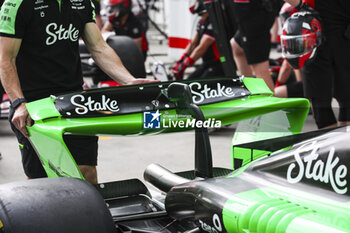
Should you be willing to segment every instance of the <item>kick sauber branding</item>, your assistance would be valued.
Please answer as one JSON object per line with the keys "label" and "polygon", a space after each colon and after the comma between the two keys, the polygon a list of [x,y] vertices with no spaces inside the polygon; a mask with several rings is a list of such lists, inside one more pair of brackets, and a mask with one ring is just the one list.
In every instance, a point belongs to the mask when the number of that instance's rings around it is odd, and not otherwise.
{"label": "kick sauber branding", "polygon": [[203,102],[205,100],[222,97],[234,97],[235,95],[234,91],[232,87],[227,87],[219,82],[217,83],[215,88],[212,88],[208,87],[208,84],[204,84],[204,85],[198,82],[194,82],[189,84],[189,86],[191,89],[193,97],[193,101],[195,104],[199,104]]}
{"label": "kick sauber branding", "polygon": [[85,97],[84,95],[79,94],[77,95],[73,95],[70,100],[71,104],[75,106],[75,112],[80,115],[84,115],[88,113],[88,112],[99,111],[104,111],[117,112],[120,110],[117,101],[107,97],[106,95],[102,95],[100,100],[94,99],[90,96],[86,98]]}
{"label": "kick sauber branding", "polygon": [[303,145],[296,150],[294,156],[296,162],[290,164],[287,171],[287,181],[294,184],[300,182],[304,179],[319,182],[330,185],[335,192],[339,194],[344,194],[348,191],[346,178],[348,173],[347,167],[343,164],[341,162],[340,158],[336,155],[335,151],[335,147],[330,146],[328,152],[321,154],[319,145],[317,141],[315,141],[310,143]]}
{"label": "kick sauber branding", "polygon": [[[221,122],[213,118],[208,118],[205,120],[197,120],[190,116],[180,116],[175,113],[168,114],[176,108],[176,104],[169,99],[167,95],[166,85],[161,84],[156,86],[137,86],[125,88],[121,87],[117,89],[109,89],[98,91],[87,91],[62,95],[55,97],[55,105],[61,115],[68,118],[82,117],[100,117],[108,115],[122,115],[134,113],[142,113],[143,117],[144,129],[151,129],[155,127],[170,128],[220,128]],[[237,80],[224,79],[219,81],[215,80],[190,82],[192,83],[187,84],[191,87],[193,103],[199,106],[240,99],[244,100],[251,93]],[[51,35],[46,41],[50,44],[61,39],[71,38],[75,40],[74,27],[65,26],[68,30],[61,26],[53,24],[47,28]],[[156,116],[162,112],[162,116]],[[191,114],[187,113],[182,112],[182,114]],[[156,124],[158,120],[159,124]]]}
{"label": "kick sauber branding", "polygon": [[223,232],[222,231],[222,226],[219,215],[218,214],[214,214],[212,218],[212,226],[206,223],[200,219],[199,222],[202,230],[206,232],[213,233]]}
{"label": "kick sauber branding", "polygon": [[175,115],[177,116],[169,115],[163,115],[157,110],[158,111],[148,112],[144,112],[143,119],[143,128],[145,129],[176,128],[220,128],[221,126],[221,121],[217,120],[214,118],[210,118],[204,121],[191,118],[191,116],[185,115]]}
{"label": "kick sauber branding", "polygon": [[46,32],[48,35],[46,42],[47,45],[51,45],[55,43],[56,43],[57,40],[70,40],[73,42],[78,40],[79,36],[79,30],[75,28],[72,24],[71,25],[70,23],[68,28],[65,28],[61,25],[58,26],[56,23],[49,23],[46,28]]}

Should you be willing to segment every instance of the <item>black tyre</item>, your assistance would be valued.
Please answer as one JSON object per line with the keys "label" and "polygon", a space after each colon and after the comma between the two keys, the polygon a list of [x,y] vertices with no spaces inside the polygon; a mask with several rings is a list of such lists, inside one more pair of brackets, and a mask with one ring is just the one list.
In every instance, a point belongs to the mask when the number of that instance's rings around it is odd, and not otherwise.
{"label": "black tyre", "polygon": [[109,233],[116,232],[115,226],[109,211],[104,201],[101,196],[93,186],[82,180],[67,178],[45,178],[0,185],[0,227],[3,225],[0,232],[11,233],[76,233],[80,232],[89,233]]}
{"label": "black tyre", "polygon": [[[121,59],[121,60],[126,68],[134,77],[139,78],[145,78],[146,74],[143,55],[141,51],[134,41],[130,37],[124,36],[112,36],[107,39],[107,43],[114,49]],[[93,76],[94,83],[96,84],[101,81],[106,81],[111,80],[104,72],[98,69]],[[80,44],[80,53],[88,53],[88,52],[84,44]]]}
{"label": "black tyre", "polygon": [[145,78],[146,74],[143,55],[141,51],[134,41],[129,37],[125,36],[114,36],[107,39],[107,43],[115,50],[121,59],[124,65],[133,76],[139,78]]}

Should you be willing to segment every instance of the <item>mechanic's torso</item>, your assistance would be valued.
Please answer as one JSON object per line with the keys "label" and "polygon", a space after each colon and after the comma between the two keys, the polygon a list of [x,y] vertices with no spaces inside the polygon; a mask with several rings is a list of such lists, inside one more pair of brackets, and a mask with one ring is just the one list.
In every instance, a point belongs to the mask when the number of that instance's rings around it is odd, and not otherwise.
{"label": "mechanic's torso", "polygon": [[148,44],[147,40],[145,36],[145,31],[142,25],[142,24],[136,16],[132,13],[130,13],[125,23],[122,25],[119,23],[117,18],[116,18],[111,22],[113,26],[114,32],[115,30],[116,35],[122,35],[127,36],[133,39],[136,39],[141,38],[142,40],[142,48],[143,52],[148,50]]}
{"label": "mechanic's torso", "polygon": [[220,60],[220,56],[216,45],[215,38],[213,30],[213,27],[209,20],[209,18],[205,19],[207,20],[200,20],[197,25],[198,39],[199,43],[200,41],[203,37],[205,35],[214,39],[214,41],[210,46],[205,53],[202,58],[204,63],[206,63],[215,62]]}
{"label": "mechanic's torso", "polygon": [[15,15],[11,20],[15,21],[14,26],[14,37],[23,39],[17,58],[17,68],[22,88],[26,97],[32,99],[40,98],[49,94],[60,92],[80,89],[82,82],[80,59],[78,48],[78,41],[84,29],[85,23],[89,21],[89,17],[92,17],[90,0],[7,0],[3,6],[10,8],[15,4],[19,4],[18,10]]}
{"label": "mechanic's torso", "polygon": [[315,8],[320,14],[323,21],[324,28],[324,32],[328,34],[339,33],[343,34],[347,25],[350,24],[350,0],[306,0],[310,5],[314,4]]}

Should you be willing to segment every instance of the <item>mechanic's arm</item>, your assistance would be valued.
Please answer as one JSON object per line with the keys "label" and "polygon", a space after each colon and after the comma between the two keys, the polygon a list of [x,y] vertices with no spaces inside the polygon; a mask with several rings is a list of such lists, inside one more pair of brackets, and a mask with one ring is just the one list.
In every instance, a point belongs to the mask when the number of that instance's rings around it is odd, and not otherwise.
{"label": "mechanic's arm", "polygon": [[[17,72],[16,65],[16,58],[21,45],[22,39],[4,37],[0,37],[0,76],[1,82],[12,103],[16,98],[24,98],[21,88]],[[12,118],[12,122],[15,126],[24,136],[28,137],[28,133],[26,129],[26,125],[31,126],[31,119],[25,106],[25,103],[23,103],[17,107]]]}
{"label": "mechanic's arm", "polygon": [[[215,40],[215,39],[207,35],[203,35],[203,36],[198,45],[192,50],[190,54],[184,53],[182,57],[172,68],[172,73],[175,77],[176,78],[183,78],[184,73],[187,68],[187,67],[192,66],[195,62],[197,60],[202,57],[207,50],[210,46]],[[198,41],[198,36],[197,39]]]}
{"label": "mechanic's arm", "polygon": [[294,7],[299,11],[307,11],[312,13],[316,16],[319,16],[319,11],[318,13],[315,9],[315,3],[314,1],[302,0],[283,0],[288,3]]}
{"label": "mechanic's arm", "polygon": [[99,30],[95,23],[87,23],[85,26],[83,37],[85,44],[92,56],[92,57],[99,67],[110,77],[116,81],[123,85],[127,85],[147,83],[154,82],[153,80],[141,79],[135,79],[127,70],[122,63],[119,57],[115,52],[103,39]]}
{"label": "mechanic's arm", "polygon": [[301,1],[303,0],[283,0],[288,3],[294,7],[296,7],[300,2]]}
{"label": "mechanic's arm", "polygon": [[196,32],[194,36],[190,42],[187,46],[184,51],[184,53],[189,55],[190,54],[191,54],[194,49],[198,44],[198,32]]}
{"label": "mechanic's arm", "polygon": [[203,35],[203,36],[198,46],[195,47],[195,48],[190,55],[191,59],[195,61],[202,57],[210,46],[214,43],[215,39],[207,35]]}

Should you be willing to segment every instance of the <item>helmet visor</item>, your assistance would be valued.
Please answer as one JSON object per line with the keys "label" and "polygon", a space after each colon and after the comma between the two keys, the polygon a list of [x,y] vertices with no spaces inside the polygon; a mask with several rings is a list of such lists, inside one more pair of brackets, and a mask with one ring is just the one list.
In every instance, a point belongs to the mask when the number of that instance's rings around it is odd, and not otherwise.
{"label": "helmet visor", "polygon": [[287,58],[294,58],[299,57],[313,50],[317,45],[317,37],[316,33],[311,33],[307,34],[294,36],[282,35],[281,36],[282,55]]}

